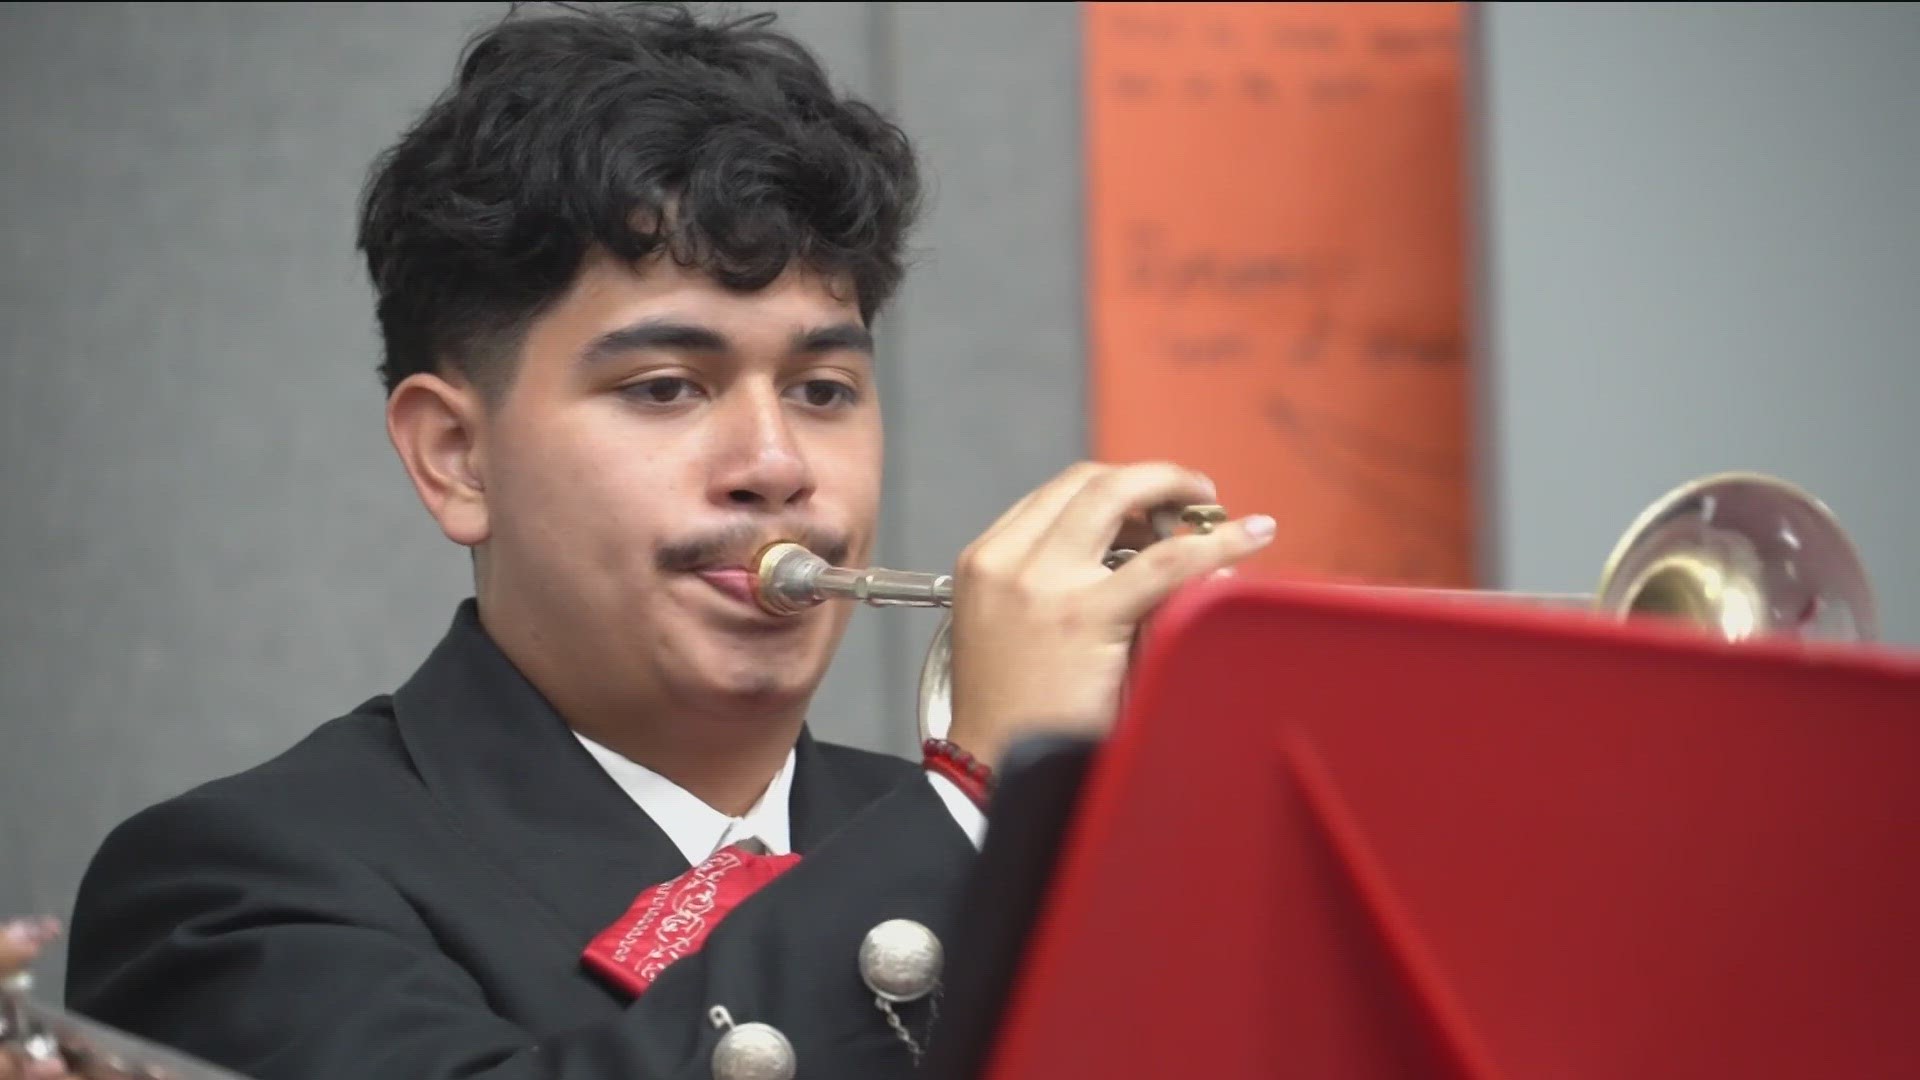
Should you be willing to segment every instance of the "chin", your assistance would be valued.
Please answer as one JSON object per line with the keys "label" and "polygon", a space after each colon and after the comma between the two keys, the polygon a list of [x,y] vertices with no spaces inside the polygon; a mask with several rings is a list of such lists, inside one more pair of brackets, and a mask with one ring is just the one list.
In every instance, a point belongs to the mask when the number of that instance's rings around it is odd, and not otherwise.
{"label": "chin", "polygon": [[737,713],[741,719],[752,720],[791,708],[803,707],[813,686],[776,673],[763,673],[750,676],[738,676],[722,679],[706,679],[689,688],[693,696],[704,703],[704,710],[720,714]]}
{"label": "chin", "polygon": [[707,622],[683,638],[679,651],[682,663],[675,674],[684,694],[722,708],[778,708],[801,704],[812,694],[828,669],[836,640],[834,623],[814,617],[769,622],[762,619],[722,620]]}
{"label": "chin", "polygon": [[770,675],[734,681],[716,689],[723,697],[745,703],[763,704],[773,704],[796,700],[804,697],[811,686],[797,684],[790,680]]}
{"label": "chin", "polygon": [[712,700],[771,707],[804,699],[819,682],[812,656],[799,655],[799,650],[782,650],[761,651],[755,655],[715,657],[698,672],[695,682],[701,695]]}

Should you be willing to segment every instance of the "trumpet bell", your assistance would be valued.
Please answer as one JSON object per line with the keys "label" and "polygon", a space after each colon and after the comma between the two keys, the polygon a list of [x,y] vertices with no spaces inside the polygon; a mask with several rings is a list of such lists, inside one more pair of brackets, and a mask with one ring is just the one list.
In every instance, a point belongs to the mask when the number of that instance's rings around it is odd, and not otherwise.
{"label": "trumpet bell", "polygon": [[1858,642],[1877,640],[1879,632],[1875,603],[1862,560],[1832,512],[1817,498],[1785,480],[1758,473],[1726,472],[1699,478],[1676,487],[1643,511],[1611,551],[1593,601],[1598,612],[1621,618],[1655,617],[1680,621],[1731,642],[1767,635]]}

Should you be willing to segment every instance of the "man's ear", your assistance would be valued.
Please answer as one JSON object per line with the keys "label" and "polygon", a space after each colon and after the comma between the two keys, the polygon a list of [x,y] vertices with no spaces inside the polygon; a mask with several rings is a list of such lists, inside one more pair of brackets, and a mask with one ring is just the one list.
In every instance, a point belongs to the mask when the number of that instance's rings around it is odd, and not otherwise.
{"label": "man's ear", "polygon": [[434,374],[415,374],[398,385],[389,396],[386,411],[388,433],[422,501],[449,539],[470,549],[486,541],[489,533],[489,517],[485,496],[482,422],[486,413],[478,391],[469,384],[455,384]]}

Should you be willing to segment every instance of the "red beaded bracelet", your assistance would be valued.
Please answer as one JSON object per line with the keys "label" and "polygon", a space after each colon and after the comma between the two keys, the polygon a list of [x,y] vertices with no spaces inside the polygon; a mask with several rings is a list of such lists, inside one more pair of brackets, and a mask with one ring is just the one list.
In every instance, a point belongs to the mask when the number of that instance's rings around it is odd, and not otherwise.
{"label": "red beaded bracelet", "polygon": [[982,810],[986,809],[991,795],[993,776],[991,768],[979,762],[959,746],[944,739],[928,739],[923,742],[923,760],[925,767],[946,777],[958,786]]}

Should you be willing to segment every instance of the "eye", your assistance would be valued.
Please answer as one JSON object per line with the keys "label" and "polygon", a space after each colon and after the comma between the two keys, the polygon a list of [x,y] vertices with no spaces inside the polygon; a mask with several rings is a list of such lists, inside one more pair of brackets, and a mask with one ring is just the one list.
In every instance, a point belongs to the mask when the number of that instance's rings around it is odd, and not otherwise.
{"label": "eye", "polygon": [[656,377],[627,385],[620,391],[625,395],[645,404],[656,405],[668,405],[677,404],[698,392],[698,387],[689,380],[677,377]]}
{"label": "eye", "polygon": [[806,405],[812,408],[821,409],[850,406],[858,400],[858,391],[846,383],[830,379],[813,379],[798,385],[797,389]]}

